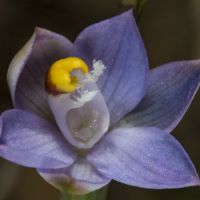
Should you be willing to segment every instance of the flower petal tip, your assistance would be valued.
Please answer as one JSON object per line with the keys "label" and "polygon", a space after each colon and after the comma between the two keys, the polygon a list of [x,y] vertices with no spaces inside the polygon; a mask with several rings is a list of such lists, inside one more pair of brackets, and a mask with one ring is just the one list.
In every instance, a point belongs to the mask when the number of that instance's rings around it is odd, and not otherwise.
{"label": "flower petal tip", "polygon": [[134,21],[132,22],[136,24],[135,17],[134,18],[134,13],[133,9],[130,9],[124,12],[120,15],[122,18],[127,18],[127,20]]}
{"label": "flower petal tip", "polygon": [[40,27],[35,27],[34,32],[34,34],[38,37],[39,36],[43,36],[50,33],[51,31],[48,30],[44,28]]}
{"label": "flower petal tip", "polygon": [[47,29],[40,27],[35,27],[34,32],[35,35],[40,36],[46,36],[44,35],[53,34],[51,33],[55,34],[57,34]]}
{"label": "flower petal tip", "polygon": [[189,179],[188,177],[188,182],[184,182],[186,183],[181,186],[176,188],[192,187],[199,186],[200,186],[200,179],[198,174],[194,166],[193,165],[192,163],[193,168],[193,172],[191,172],[191,175]]}
{"label": "flower petal tip", "polygon": [[39,27],[35,27],[34,32],[34,33],[36,36],[36,40],[41,39],[39,38],[50,39],[55,40],[59,39],[58,40],[60,39],[67,40],[64,36],[55,32],[49,30],[45,28]]}
{"label": "flower petal tip", "polygon": [[192,186],[200,186],[200,179],[198,175],[196,175],[193,179],[191,187]]}
{"label": "flower petal tip", "polygon": [[45,31],[45,32],[49,30],[46,29],[41,27],[35,27],[34,32],[38,33],[37,32],[39,33]]}

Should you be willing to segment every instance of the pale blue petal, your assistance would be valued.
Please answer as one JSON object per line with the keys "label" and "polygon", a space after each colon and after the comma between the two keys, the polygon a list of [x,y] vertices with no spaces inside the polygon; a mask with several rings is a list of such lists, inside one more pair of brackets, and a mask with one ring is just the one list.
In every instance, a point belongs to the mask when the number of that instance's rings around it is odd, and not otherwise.
{"label": "pale blue petal", "polygon": [[124,118],[118,125],[119,126],[127,127],[140,126],[154,126],[162,129],[167,132],[171,132],[177,125],[184,115],[197,91],[199,87],[200,79],[200,60],[194,60],[192,61],[186,61],[174,62],[163,65],[152,70],[150,72],[148,85],[147,92],[143,100],[136,109]]}
{"label": "pale blue petal", "polygon": [[0,139],[0,156],[15,163],[29,167],[40,168],[46,168],[44,169],[53,168],[61,168],[66,167],[72,164],[75,159],[76,155],[71,151],[69,146],[62,135],[57,128],[41,118],[33,114],[20,110],[14,109],[6,111],[1,115],[3,120],[3,126],[2,133]]}
{"label": "pale blue petal", "polygon": [[113,124],[134,108],[142,98],[144,94],[146,74],[148,67],[146,52],[135,21],[132,12],[130,11],[90,26],[83,30],[75,41],[75,45],[80,53],[81,54],[76,54],[82,57],[92,66],[92,62],[94,59],[103,61],[107,68],[102,76],[97,83],[104,97],[109,109],[111,118],[111,124]]}
{"label": "pale blue petal", "polygon": [[26,44],[18,53],[14,58],[11,63],[9,67],[8,74],[8,82],[10,90],[14,105],[17,108],[29,111],[34,113],[46,119],[53,121],[53,117],[47,103],[47,95],[45,89],[45,78],[48,68],[57,60],[69,56],[69,52],[72,46],[72,43],[64,37],[60,35],[44,29],[40,28],[36,28],[34,33],[30,40]]}
{"label": "pale blue petal", "polygon": [[124,129],[116,129],[106,135],[102,140],[91,152],[88,156],[88,160],[93,164],[99,172],[108,177],[115,180],[129,185],[153,189],[172,188],[179,188],[188,186],[199,185],[199,179],[194,167],[188,156],[180,144],[176,140],[174,137],[156,128],[128,128]]}

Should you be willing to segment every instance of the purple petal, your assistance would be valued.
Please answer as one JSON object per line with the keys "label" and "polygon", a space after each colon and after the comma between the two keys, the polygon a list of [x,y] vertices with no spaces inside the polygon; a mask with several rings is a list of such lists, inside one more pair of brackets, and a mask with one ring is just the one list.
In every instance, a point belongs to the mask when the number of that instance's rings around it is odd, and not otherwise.
{"label": "purple petal", "polygon": [[88,159],[97,170],[104,175],[115,180],[126,184],[140,187],[156,189],[167,188],[177,188],[196,185],[200,184],[198,176],[192,163],[181,145],[170,135],[156,128],[126,128],[122,129],[116,129],[109,133],[104,138],[93,150],[89,155]]}
{"label": "purple petal", "polygon": [[76,194],[85,194],[98,189],[102,187],[110,182],[110,179],[103,176],[98,172],[84,159],[79,159],[69,168],[60,169],[52,170],[43,170],[39,169],[38,171],[41,176],[49,183],[58,189],[62,191],[62,190],[66,190],[71,193]]}
{"label": "purple petal", "polygon": [[6,111],[2,114],[3,124],[2,134],[0,138],[0,156],[15,163],[29,167],[42,168],[48,169],[49,168],[61,168],[66,167],[72,164],[75,159],[75,155],[70,149],[64,138],[57,128],[51,125],[51,124],[35,115],[24,111],[14,109],[16,110],[12,110]]}
{"label": "purple petal", "polygon": [[57,60],[68,56],[69,51],[72,46],[71,42],[62,36],[44,29],[38,28],[35,31],[35,32],[31,38],[22,49],[18,53],[14,58],[9,67],[8,74],[8,81],[12,97],[15,107],[35,113],[42,117],[51,119],[53,118],[48,106],[46,93],[44,89],[45,76],[47,71],[51,64]]}
{"label": "purple petal", "polygon": [[85,53],[85,57],[83,57],[91,66],[94,59],[103,61],[107,68],[102,76],[99,80],[98,85],[102,93],[109,108],[111,119],[111,123],[114,123],[121,118],[136,106],[143,96],[144,92],[146,73],[148,67],[147,58],[141,38],[131,11],[129,11],[120,15],[88,27],[80,34],[75,42],[76,46],[80,52]]}
{"label": "purple petal", "polygon": [[195,60],[191,61],[186,61],[174,62],[163,65],[154,69],[150,71],[150,74],[148,86],[147,93],[143,100],[135,110],[124,118],[121,122],[124,126],[153,126],[161,128],[167,132],[171,132],[176,126],[182,118],[184,114],[188,108],[191,102],[199,87],[200,77],[200,60]]}

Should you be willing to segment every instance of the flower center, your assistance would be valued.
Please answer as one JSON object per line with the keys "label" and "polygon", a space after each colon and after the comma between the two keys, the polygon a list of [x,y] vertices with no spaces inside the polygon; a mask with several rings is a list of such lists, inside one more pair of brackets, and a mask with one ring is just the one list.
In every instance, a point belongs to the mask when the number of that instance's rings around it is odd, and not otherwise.
{"label": "flower center", "polygon": [[92,147],[102,136],[107,130],[109,126],[109,118],[110,120],[109,112],[103,97],[96,84],[99,77],[103,74],[105,67],[102,61],[93,60],[93,69],[89,72],[89,68],[85,62],[79,58],[73,57],[62,59],[55,62],[50,68],[47,74],[46,79],[46,90],[48,93],[48,102],[57,124],[61,131],[68,141],[70,143],[74,146],[78,148],[84,149]]}

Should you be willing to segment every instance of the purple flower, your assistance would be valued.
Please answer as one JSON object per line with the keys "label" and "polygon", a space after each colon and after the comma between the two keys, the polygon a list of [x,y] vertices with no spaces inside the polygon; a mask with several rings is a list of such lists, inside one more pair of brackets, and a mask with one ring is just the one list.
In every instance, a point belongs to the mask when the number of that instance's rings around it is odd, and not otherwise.
{"label": "purple flower", "polygon": [[[181,145],[170,133],[182,118],[199,86],[200,78],[200,60],[174,62],[160,66],[152,70],[148,70],[148,63],[146,53],[131,10],[120,15],[88,27],[79,34],[73,45],[69,40],[62,36],[44,29],[38,28],[28,42],[12,61],[8,71],[8,82],[15,109],[2,112],[0,123],[0,156],[18,164],[29,167],[36,168],[39,174],[48,182],[61,190],[66,189],[71,193],[82,194],[95,190],[109,183],[112,179],[129,185],[154,189],[187,187],[200,184],[199,178],[191,161]],[[66,58],[72,58],[72,56],[83,59],[90,68],[88,73],[86,64],[81,64],[82,68],[67,71],[69,82],[67,91],[60,90],[52,81],[56,76],[61,77],[65,73],[61,73],[60,68],[51,68],[56,62]]]}

